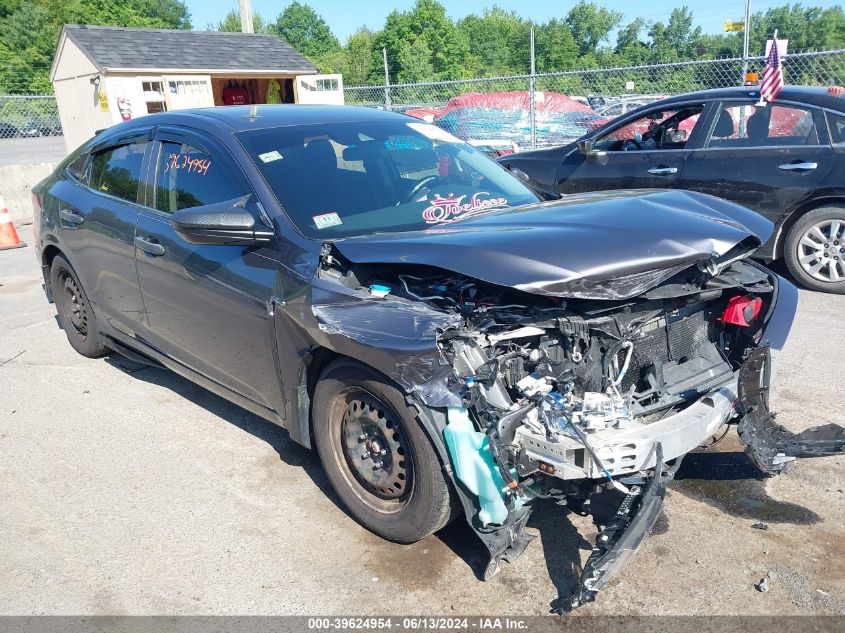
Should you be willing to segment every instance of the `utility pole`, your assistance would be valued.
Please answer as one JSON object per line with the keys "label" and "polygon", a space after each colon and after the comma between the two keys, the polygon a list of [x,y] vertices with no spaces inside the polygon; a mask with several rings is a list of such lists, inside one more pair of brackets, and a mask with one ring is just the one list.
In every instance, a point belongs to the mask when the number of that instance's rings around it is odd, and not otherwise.
{"label": "utility pole", "polygon": [[751,0],[745,0],[745,14],[743,34],[744,35],[743,46],[743,53],[742,74],[741,83],[745,83],[746,75],[748,71],[750,34],[751,26],[751,14],[750,10]]}
{"label": "utility pole", "polygon": [[387,55],[386,48],[382,48],[383,57],[383,61],[385,81],[385,106],[386,110],[391,110],[390,84],[389,79],[389,69],[387,59]]}
{"label": "utility pole", "polygon": [[254,33],[253,20],[251,6],[251,0],[239,0],[239,5],[241,29],[242,33]]}
{"label": "utility pole", "polygon": [[535,100],[536,82],[535,47],[535,33],[533,25],[530,30],[530,67],[529,90],[529,115],[531,139],[531,148],[535,150],[537,141],[536,128],[536,104]]}

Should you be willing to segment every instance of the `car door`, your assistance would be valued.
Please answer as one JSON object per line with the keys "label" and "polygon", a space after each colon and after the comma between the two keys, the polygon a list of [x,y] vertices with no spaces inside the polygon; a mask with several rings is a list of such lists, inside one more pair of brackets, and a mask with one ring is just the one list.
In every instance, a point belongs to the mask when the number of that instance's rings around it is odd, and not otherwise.
{"label": "car door", "polygon": [[68,179],[49,193],[56,199],[61,238],[66,251],[101,321],[128,335],[134,334],[143,317],[143,308],[135,270],[134,253],[135,228],[141,207],[139,203],[140,184],[144,167],[151,148],[152,129],[141,129],[116,137],[94,146],[90,154],[70,165]]}
{"label": "car door", "polygon": [[[209,137],[159,127],[148,177],[146,207],[140,214],[136,236],[136,261],[141,290],[148,317],[144,338],[156,349],[202,375],[265,407],[276,409],[273,398],[280,393],[273,352],[274,338],[268,317],[278,266],[273,248],[230,245],[200,245],[189,243],[174,230],[169,217],[178,210],[213,204],[253,194],[242,172],[224,147]],[[260,215],[259,204],[246,205]]]}
{"label": "car door", "polygon": [[833,168],[834,158],[829,142],[823,112],[817,108],[801,104],[777,101],[760,107],[753,99],[722,101],[713,112],[703,147],[694,150],[686,162],[679,184],[681,188],[702,192],[731,200],[757,211],[775,222],[785,213],[792,210],[810,196]]}
{"label": "car door", "polygon": [[573,151],[562,163],[558,173],[556,190],[562,193],[574,193],[615,189],[654,188],[675,188],[687,157],[698,140],[700,119],[705,107],[701,101],[685,104],[674,104],[668,108],[659,107],[653,108],[632,118],[627,118],[600,136],[591,141],[592,145],[585,153]]}

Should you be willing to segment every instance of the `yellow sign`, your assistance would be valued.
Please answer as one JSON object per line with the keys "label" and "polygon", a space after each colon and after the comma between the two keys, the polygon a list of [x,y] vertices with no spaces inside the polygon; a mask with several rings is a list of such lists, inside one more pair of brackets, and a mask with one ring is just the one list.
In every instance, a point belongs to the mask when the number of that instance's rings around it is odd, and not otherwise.
{"label": "yellow sign", "polygon": [[744,31],[744,21],[736,21],[738,22],[730,21],[724,21],[724,32],[740,32]]}
{"label": "yellow sign", "polygon": [[109,110],[107,95],[106,93],[101,91],[99,94],[99,104],[101,112],[108,112]]}

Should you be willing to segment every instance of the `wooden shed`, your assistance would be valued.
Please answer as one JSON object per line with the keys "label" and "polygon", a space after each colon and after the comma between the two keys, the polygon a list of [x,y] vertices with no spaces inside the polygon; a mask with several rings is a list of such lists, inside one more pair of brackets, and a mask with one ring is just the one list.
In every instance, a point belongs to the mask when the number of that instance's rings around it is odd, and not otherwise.
{"label": "wooden shed", "polygon": [[70,151],[102,129],[121,121],[161,111],[220,105],[279,103],[344,103],[341,75],[318,75],[316,67],[287,43],[276,35],[170,30],[78,25],[64,25],[49,76],[54,87],[67,150]]}

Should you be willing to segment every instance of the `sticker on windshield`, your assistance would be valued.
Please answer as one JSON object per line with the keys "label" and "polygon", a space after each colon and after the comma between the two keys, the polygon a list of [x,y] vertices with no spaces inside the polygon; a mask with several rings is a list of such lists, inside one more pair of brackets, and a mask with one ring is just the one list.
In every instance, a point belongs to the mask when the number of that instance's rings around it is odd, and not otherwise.
{"label": "sticker on windshield", "polygon": [[434,125],[420,122],[421,123],[407,123],[408,127],[422,134],[428,138],[434,141],[453,143],[462,143],[464,142],[444,130]]}
{"label": "sticker on windshield", "polygon": [[312,218],[316,227],[320,229],[328,228],[342,224],[342,222],[336,211],[324,214],[313,216]]}
{"label": "sticker on windshield", "polygon": [[275,161],[283,158],[281,154],[278,151],[274,150],[269,152],[263,153],[258,155],[259,159],[264,163]]}
{"label": "sticker on windshield", "polygon": [[429,201],[430,205],[423,211],[422,216],[427,224],[440,224],[452,222],[491,209],[507,205],[507,199],[502,197],[483,199],[479,196],[488,196],[489,192],[476,192],[467,203],[463,202],[466,196],[456,196],[443,197],[437,194]]}

